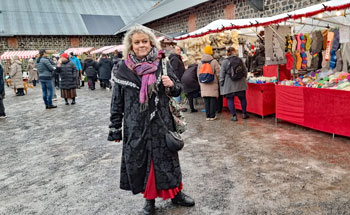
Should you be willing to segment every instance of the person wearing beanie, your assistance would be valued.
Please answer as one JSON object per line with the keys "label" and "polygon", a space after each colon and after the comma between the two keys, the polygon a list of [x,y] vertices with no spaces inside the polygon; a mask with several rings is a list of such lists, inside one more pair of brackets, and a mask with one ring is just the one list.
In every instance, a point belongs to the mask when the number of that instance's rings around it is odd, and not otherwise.
{"label": "person wearing beanie", "polygon": [[199,76],[199,72],[201,67],[206,63],[210,64],[211,70],[213,71],[214,75],[214,79],[212,82],[208,83],[200,83],[201,92],[201,96],[203,97],[205,103],[206,115],[207,121],[216,120],[217,102],[217,100],[219,96],[219,82],[220,66],[217,60],[213,58],[213,50],[211,46],[207,46],[203,49],[203,53],[204,53],[198,66],[197,72],[198,78]]}
{"label": "person wearing beanie", "polygon": [[67,53],[62,53],[64,54],[61,54],[57,69],[57,74],[59,74],[60,80],[61,97],[65,99],[65,105],[69,105],[68,99],[72,99],[71,105],[72,104],[73,106],[76,102],[75,99],[77,96],[76,90],[77,86],[77,80],[76,82],[77,76],[76,77],[77,71],[77,69],[75,65],[69,58]]}
{"label": "person wearing beanie", "polygon": [[38,59],[36,63],[37,64],[37,68],[42,89],[43,99],[47,110],[48,109],[57,108],[57,106],[52,104],[53,94],[53,87],[52,76],[53,72],[55,69],[48,58],[47,57],[46,52],[43,48],[39,53],[40,57]]}

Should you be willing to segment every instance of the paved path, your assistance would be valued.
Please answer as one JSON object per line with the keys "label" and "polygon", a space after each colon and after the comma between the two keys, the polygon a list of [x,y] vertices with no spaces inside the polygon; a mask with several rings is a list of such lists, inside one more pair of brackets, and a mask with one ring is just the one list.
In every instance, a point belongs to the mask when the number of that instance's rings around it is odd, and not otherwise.
{"label": "paved path", "polygon": [[[238,122],[232,122],[228,113],[221,113],[217,121],[205,121],[204,112],[186,113],[190,129],[185,134],[186,146],[180,153],[183,176],[184,191],[196,199],[196,206],[192,208],[184,208],[173,206],[170,201],[156,200],[157,214],[188,214],[192,215],[219,214],[350,214],[350,142],[348,138],[337,137],[333,140],[331,135],[280,122],[276,127],[273,116],[262,119],[253,115],[246,121],[242,121],[240,114]],[[119,189],[119,177],[121,154],[121,143],[107,142],[111,91],[105,91],[98,88],[95,92],[88,91],[86,87],[78,90],[77,104],[73,106],[65,106],[62,98],[57,101],[58,109],[46,110],[42,101],[40,88],[29,89],[29,96],[13,97],[13,91],[6,88],[7,94],[5,105],[8,118],[0,121],[0,215],[25,214],[53,214],[58,215],[75,214],[139,214],[143,204],[142,195],[135,195]]]}

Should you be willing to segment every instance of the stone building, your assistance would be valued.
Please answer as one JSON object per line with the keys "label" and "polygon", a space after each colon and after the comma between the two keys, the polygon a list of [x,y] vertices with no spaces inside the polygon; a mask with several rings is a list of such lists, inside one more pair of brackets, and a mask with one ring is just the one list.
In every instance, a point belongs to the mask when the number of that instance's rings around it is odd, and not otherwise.
{"label": "stone building", "polygon": [[[174,35],[193,31],[205,26],[211,22],[220,19],[238,19],[260,17],[267,17],[299,9],[323,2],[327,0],[196,0],[192,1],[182,0],[165,0],[143,15],[134,20],[134,23],[142,24],[165,34]],[[128,26],[125,26],[121,31],[126,30]]]}
{"label": "stone building", "polygon": [[96,47],[119,44],[122,36],[114,35],[115,31],[121,28],[141,14],[147,11],[159,1],[155,0],[132,0],[128,1],[120,0],[41,0],[32,1],[26,0],[0,0],[0,54],[8,50],[35,50],[43,48],[53,50],[61,51],[71,47]]}

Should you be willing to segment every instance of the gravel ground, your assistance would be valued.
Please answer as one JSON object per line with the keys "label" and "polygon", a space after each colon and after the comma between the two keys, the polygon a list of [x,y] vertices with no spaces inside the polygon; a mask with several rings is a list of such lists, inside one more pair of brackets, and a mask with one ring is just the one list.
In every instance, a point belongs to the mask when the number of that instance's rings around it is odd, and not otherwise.
{"label": "gravel ground", "polygon": [[[189,129],[183,136],[186,142],[185,148],[179,153],[183,175],[184,192],[196,199],[196,207],[184,208],[172,205],[170,200],[156,200],[157,214],[221,215],[244,214],[350,214],[350,139],[338,136],[334,140],[331,135],[282,122],[276,124],[273,116],[263,119],[251,114],[249,119],[244,122],[238,114],[239,122],[230,122],[230,116],[226,111],[218,115],[219,121],[205,121],[204,112],[184,113],[189,123]],[[58,109],[46,110],[42,100],[40,86],[29,90],[29,96],[15,97],[12,90],[8,88],[5,103],[8,119],[0,119],[0,215],[21,214],[84,214],[140,214],[143,203],[142,195],[134,195],[129,192],[119,189],[119,176],[121,156],[121,143],[107,142],[111,91],[98,89],[92,92],[85,87],[78,90],[77,104],[66,106],[60,97],[57,102]]]}

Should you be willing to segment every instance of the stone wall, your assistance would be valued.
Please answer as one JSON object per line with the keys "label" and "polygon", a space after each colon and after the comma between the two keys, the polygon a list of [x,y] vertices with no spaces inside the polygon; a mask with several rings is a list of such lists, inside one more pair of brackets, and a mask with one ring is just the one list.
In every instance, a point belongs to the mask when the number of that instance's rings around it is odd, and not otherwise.
{"label": "stone wall", "polygon": [[186,32],[190,32],[194,29],[198,29],[205,26],[216,19],[234,18],[238,19],[260,17],[266,17],[288,12],[292,11],[316,4],[327,1],[325,0],[264,0],[264,11],[259,11],[245,0],[217,0],[215,1],[210,1],[169,16],[165,18],[146,24],[147,26],[163,33],[172,34],[170,33]]}
{"label": "stone wall", "polygon": [[0,54],[8,50],[12,51],[15,50],[33,50],[44,49],[61,51],[73,47],[96,47],[96,48],[104,46],[112,45],[116,45],[121,43],[121,36],[16,36],[14,37],[0,37]]}

